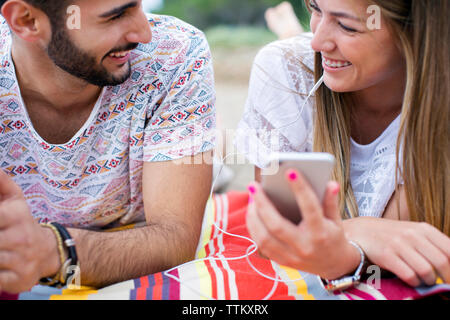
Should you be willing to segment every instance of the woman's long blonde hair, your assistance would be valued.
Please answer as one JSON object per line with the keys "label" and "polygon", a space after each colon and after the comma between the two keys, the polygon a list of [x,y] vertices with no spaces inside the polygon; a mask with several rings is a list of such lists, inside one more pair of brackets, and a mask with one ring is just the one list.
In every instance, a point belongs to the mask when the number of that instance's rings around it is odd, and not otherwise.
{"label": "woman's long blonde hair", "polygon": [[[397,143],[397,166],[404,181],[410,221],[425,221],[450,236],[450,77],[449,49],[450,33],[450,0],[369,0],[373,4],[378,5],[393,34],[397,37],[400,48],[405,58],[407,71],[406,87],[402,109],[400,130]],[[316,93],[316,111],[314,138],[314,151],[328,152],[336,156],[337,164],[332,177],[341,184],[340,199],[340,208],[343,217],[358,217],[358,207],[350,183],[350,119],[353,102],[351,93],[336,93],[323,85]],[[316,52],[315,73],[316,82],[323,75],[321,54]]]}

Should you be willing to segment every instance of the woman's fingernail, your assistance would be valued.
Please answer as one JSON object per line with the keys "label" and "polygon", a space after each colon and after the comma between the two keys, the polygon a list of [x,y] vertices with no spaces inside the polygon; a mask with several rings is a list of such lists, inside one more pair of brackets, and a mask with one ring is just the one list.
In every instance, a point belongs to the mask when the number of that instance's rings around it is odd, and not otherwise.
{"label": "woman's fingernail", "polygon": [[290,181],[296,181],[298,178],[298,173],[294,170],[290,170],[287,172],[287,176]]}
{"label": "woman's fingernail", "polygon": [[340,189],[340,185],[336,183],[337,184],[333,187],[332,192],[333,195],[337,195],[339,193]]}
{"label": "woman's fingernail", "polygon": [[248,187],[248,191],[249,191],[251,195],[255,195],[256,193],[256,189],[254,185],[249,185]]}

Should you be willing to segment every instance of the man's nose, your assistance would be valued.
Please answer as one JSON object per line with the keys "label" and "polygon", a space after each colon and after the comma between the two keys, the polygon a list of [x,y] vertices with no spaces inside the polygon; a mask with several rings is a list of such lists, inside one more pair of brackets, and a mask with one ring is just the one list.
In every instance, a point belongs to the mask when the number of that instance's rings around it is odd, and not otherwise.
{"label": "man's nose", "polygon": [[136,19],[136,23],[131,30],[127,33],[126,40],[131,43],[149,43],[152,39],[152,34],[148,20],[144,12],[142,11]]}

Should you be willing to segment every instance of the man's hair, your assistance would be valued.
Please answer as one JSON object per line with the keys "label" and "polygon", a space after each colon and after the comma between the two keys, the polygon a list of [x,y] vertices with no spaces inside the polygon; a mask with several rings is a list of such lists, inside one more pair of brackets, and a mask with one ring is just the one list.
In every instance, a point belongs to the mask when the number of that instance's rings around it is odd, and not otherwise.
{"label": "man's hair", "polygon": [[[48,17],[53,27],[61,26],[60,25],[63,17],[62,13],[64,9],[67,4],[68,0],[23,0],[34,7],[39,9],[45,13]],[[0,9],[5,3],[9,0],[0,0]]]}

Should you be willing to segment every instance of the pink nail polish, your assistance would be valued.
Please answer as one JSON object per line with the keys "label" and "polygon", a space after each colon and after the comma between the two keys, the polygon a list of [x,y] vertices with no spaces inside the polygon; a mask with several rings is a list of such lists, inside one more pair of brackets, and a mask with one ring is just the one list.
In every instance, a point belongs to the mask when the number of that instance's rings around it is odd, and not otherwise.
{"label": "pink nail polish", "polygon": [[294,181],[296,181],[298,178],[298,173],[294,170],[289,170],[287,174],[289,180]]}
{"label": "pink nail polish", "polygon": [[335,187],[332,189],[332,193],[333,195],[337,195],[339,193],[340,189],[340,185],[336,183]]}
{"label": "pink nail polish", "polygon": [[256,190],[255,186],[251,185],[249,185],[248,188],[248,190],[250,193],[252,195],[256,194]]}

